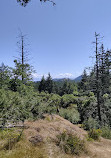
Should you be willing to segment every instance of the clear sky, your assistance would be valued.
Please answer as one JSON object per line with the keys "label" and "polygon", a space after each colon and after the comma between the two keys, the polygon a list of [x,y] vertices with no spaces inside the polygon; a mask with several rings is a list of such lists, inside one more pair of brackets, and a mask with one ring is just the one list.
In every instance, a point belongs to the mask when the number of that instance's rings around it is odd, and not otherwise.
{"label": "clear sky", "polygon": [[92,60],[90,56],[94,55],[94,45],[91,43],[95,40],[94,35],[95,31],[105,37],[103,40],[106,49],[111,47],[111,0],[55,0],[57,6],[53,7],[51,3],[43,3],[41,4],[39,0],[32,0],[25,8],[20,6],[15,0],[0,0],[0,64],[2,61],[6,65],[14,67],[14,56],[18,56],[17,48],[16,44],[18,40],[19,28],[22,30],[23,34],[27,34],[26,44],[29,44],[26,49],[29,51],[31,60],[29,61],[34,67],[36,71],[35,78],[39,78],[40,76],[48,74],[50,71],[52,78],[65,77],[69,77],[73,78],[80,75],[83,72],[84,68],[92,65]]}

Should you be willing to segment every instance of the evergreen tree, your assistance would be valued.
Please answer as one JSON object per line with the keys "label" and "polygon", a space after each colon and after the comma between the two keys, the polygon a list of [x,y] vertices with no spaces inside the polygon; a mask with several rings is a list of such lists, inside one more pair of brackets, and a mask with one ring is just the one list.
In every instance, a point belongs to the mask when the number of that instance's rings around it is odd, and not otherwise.
{"label": "evergreen tree", "polygon": [[38,88],[39,92],[44,91],[45,91],[46,87],[46,82],[44,76],[43,76],[41,80]]}
{"label": "evergreen tree", "polygon": [[56,82],[53,82],[53,87],[52,92],[56,94],[59,94],[59,88]]}
{"label": "evergreen tree", "polygon": [[6,90],[9,86],[9,84],[11,77],[11,68],[9,68],[9,67],[4,65],[4,63],[2,63],[0,67],[0,88],[6,88]]}
{"label": "evergreen tree", "polygon": [[84,92],[86,92],[87,91],[89,87],[88,86],[88,76],[86,70],[84,70],[81,81],[79,85],[80,87],[83,91]]}
{"label": "evergreen tree", "polygon": [[[86,83],[88,82],[88,87],[89,91],[94,92],[94,93],[96,97],[96,106],[94,111],[94,115],[92,114],[92,116],[98,116],[97,119],[101,122],[101,126],[103,122],[108,122],[110,114],[109,116],[108,111],[110,111],[110,107],[109,102],[110,98],[107,97],[106,101],[105,99],[104,101],[104,96],[110,96],[111,88],[111,69],[111,51],[107,51],[105,52],[103,44],[101,46],[99,50],[98,45],[99,45],[98,40],[98,34],[95,34],[96,40],[95,45],[96,43],[96,47],[95,56],[96,60],[93,68],[89,76],[86,75],[86,73],[84,73],[83,78],[81,82],[81,88],[85,91],[88,89],[83,85],[87,85]],[[86,109],[85,106],[84,108]]]}
{"label": "evergreen tree", "polygon": [[69,80],[65,79],[62,87],[61,86],[60,94],[61,96],[65,94],[72,94],[73,92],[73,87]]}
{"label": "evergreen tree", "polygon": [[53,81],[49,72],[47,79],[46,80],[46,85],[45,90],[49,92],[47,93],[52,93],[53,91]]}

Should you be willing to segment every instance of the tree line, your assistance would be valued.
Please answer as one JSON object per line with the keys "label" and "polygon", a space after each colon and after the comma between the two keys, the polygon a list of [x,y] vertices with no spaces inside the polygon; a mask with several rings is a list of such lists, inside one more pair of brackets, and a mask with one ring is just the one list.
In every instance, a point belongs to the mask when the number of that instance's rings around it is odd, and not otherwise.
{"label": "tree line", "polygon": [[90,72],[89,75],[87,73],[85,69],[83,75],[81,82],[79,83],[79,87],[82,91],[82,93],[87,93],[88,91],[93,92],[96,98],[96,109],[95,113],[97,113],[98,119],[101,123],[105,122],[105,119],[109,118],[109,123],[111,123],[111,107],[109,102],[108,104],[108,100],[110,103],[111,99],[111,50],[104,50],[104,45],[99,43],[99,34],[95,33],[95,39],[96,37],[95,46],[95,63]]}
{"label": "tree line", "polygon": [[56,113],[74,123],[82,123],[92,121],[92,124],[96,124],[97,129],[98,127],[107,125],[111,127],[111,50],[104,50],[104,45],[98,44],[98,40],[99,36],[95,33],[95,64],[88,73],[84,70],[81,81],[77,83],[71,80],[67,79],[62,80],[54,81],[49,73],[47,79],[43,76],[40,82],[34,82],[32,79],[32,73],[34,72],[32,66],[28,62],[26,57],[24,41],[24,36],[21,36],[20,41],[20,57],[14,60],[15,66],[14,68],[7,66],[2,63],[0,67],[0,118],[2,118],[2,124],[6,124],[6,120],[15,120],[13,121],[29,119],[30,118],[35,119],[43,117],[43,113]]}

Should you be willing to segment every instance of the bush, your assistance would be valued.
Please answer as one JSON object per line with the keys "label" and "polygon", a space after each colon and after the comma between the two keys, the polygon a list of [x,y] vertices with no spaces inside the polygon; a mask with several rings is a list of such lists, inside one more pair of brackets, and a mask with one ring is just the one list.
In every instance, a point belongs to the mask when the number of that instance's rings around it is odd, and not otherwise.
{"label": "bush", "polygon": [[2,128],[0,131],[0,139],[3,141],[2,148],[3,149],[9,150],[12,149],[13,146],[21,139],[23,131],[23,128],[22,130],[13,128],[10,129],[8,128],[3,130]]}
{"label": "bush", "polygon": [[65,132],[62,133],[56,137],[58,138],[57,145],[59,145],[59,146],[65,153],[70,154],[74,154],[78,155],[82,152],[85,152],[86,150],[86,148],[85,141],[80,139],[80,138],[75,135],[69,134]]}
{"label": "bush", "polygon": [[61,106],[64,108],[66,108],[70,106],[70,104],[76,104],[77,102],[77,98],[72,94],[64,94],[61,98]]}
{"label": "bush", "polygon": [[106,126],[107,127],[104,127],[100,130],[102,130],[102,135],[101,136],[107,139],[111,139],[111,129],[110,128]]}
{"label": "bush", "polygon": [[91,129],[88,133],[89,138],[91,138],[95,140],[99,140],[100,138],[100,136],[102,132],[100,129],[95,130],[97,129]]}
{"label": "bush", "polygon": [[99,126],[98,122],[94,119],[90,117],[88,120],[83,122],[83,128],[86,130],[95,129],[99,128]]}
{"label": "bush", "polygon": [[75,108],[69,109],[62,109],[64,108],[60,109],[60,112],[59,113],[62,118],[63,116],[63,118],[68,120],[72,123],[76,123],[80,120],[79,113]]}

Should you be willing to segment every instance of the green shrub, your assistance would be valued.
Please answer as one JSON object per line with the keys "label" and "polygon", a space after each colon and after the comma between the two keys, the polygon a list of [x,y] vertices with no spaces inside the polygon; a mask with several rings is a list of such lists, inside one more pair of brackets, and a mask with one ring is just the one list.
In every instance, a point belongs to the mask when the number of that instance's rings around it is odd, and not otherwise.
{"label": "green shrub", "polygon": [[72,94],[64,94],[61,98],[61,106],[64,108],[66,108],[70,106],[70,104],[76,104],[77,102],[77,98]]}
{"label": "green shrub", "polygon": [[88,137],[94,139],[95,140],[99,140],[102,132],[100,129],[95,130],[97,129],[91,129],[88,133]]}
{"label": "green shrub", "polygon": [[111,129],[110,128],[106,126],[107,127],[104,127],[100,130],[102,130],[102,135],[101,136],[107,139],[111,139]]}
{"label": "green shrub", "polygon": [[82,152],[85,152],[86,150],[86,148],[85,141],[80,139],[80,138],[75,135],[69,134],[65,132],[64,132],[57,136],[58,139],[57,144],[65,153],[70,154],[74,154],[78,155]]}
{"label": "green shrub", "polygon": [[72,123],[76,123],[80,120],[79,113],[75,108],[67,109],[65,109],[61,108],[59,113],[61,117],[62,117],[68,120]]}
{"label": "green shrub", "polygon": [[19,130],[21,129],[16,129],[14,128],[8,129],[9,128],[3,130],[2,128],[0,131],[0,139],[4,142],[3,145],[3,149],[7,149],[8,150],[12,149],[13,146],[21,139],[23,131],[23,129]]}
{"label": "green shrub", "polygon": [[100,126],[99,125],[98,122],[94,119],[90,117],[88,120],[83,122],[83,127],[85,130],[96,129]]}

